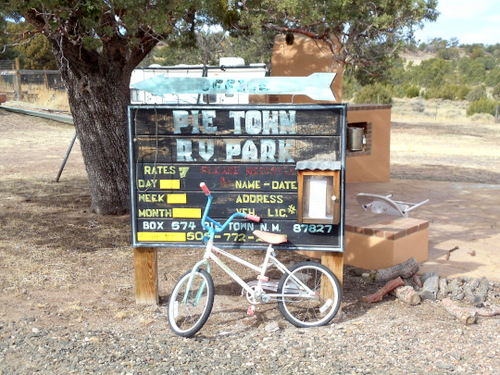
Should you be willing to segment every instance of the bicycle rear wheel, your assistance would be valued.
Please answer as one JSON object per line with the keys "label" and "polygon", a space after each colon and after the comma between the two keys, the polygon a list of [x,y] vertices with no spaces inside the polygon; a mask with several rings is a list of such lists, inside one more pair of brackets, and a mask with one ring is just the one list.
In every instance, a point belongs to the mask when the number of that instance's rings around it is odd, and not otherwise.
{"label": "bicycle rear wheel", "polygon": [[[208,272],[202,269],[198,269],[195,273],[190,287],[189,282],[192,271],[187,271],[176,284],[169,299],[168,308],[168,321],[171,328],[176,334],[185,337],[190,337],[197,333],[203,326],[207,320],[211,312],[214,300],[214,286],[212,278]],[[183,301],[188,288],[187,300]]]}
{"label": "bicycle rear wheel", "polygon": [[[287,294],[278,301],[278,306],[281,313],[289,322],[298,327],[309,327],[322,326],[328,324],[338,312],[341,302],[341,293],[340,284],[338,280],[331,270],[321,264],[313,262],[302,262],[290,268],[291,275],[286,273],[281,277],[278,289],[278,294]],[[314,294],[309,294],[298,282],[294,280],[294,277],[306,285]]]}

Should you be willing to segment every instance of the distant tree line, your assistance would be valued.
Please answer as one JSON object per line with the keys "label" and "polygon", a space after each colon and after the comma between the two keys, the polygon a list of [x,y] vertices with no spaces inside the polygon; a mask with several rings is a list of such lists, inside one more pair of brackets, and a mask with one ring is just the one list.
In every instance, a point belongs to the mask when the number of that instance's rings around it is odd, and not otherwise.
{"label": "distant tree line", "polygon": [[[344,73],[344,99],[360,103],[391,103],[392,98],[407,98],[421,97],[425,99],[464,100],[470,101],[468,114],[481,113],[495,114],[495,109],[500,100],[500,43],[495,45],[473,44],[459,44],[458,38],[445,39],[435,38],[430,41],[418,44],[411,42],[406,45],[405,53],[416,56],[432,56],[416,63],[400,56],[388,62],[386,66],[370,73],[347,66]],[[140,65],[160,64],[164,66],[182,64],[196,64],[217,65],[221,57],[236,56],[244,58],[246,63],[264,62],[270,64],[274,33],[268,32],[262,34],[259,40],[248,40],[238,35],[212,31],[193,34],[188,33],[167,44],[161,42]],[[42,34],[35,34],[29,42],[16,45],[11,38],[9,48],[0,53],[0,59],[20,58],[22,69],[56,69],[57,67],[47,39]],[[6,33],[0,35],[4,39],[22,32],[29,34],[32,28],[27,22],[7,25]]]}
{"label": "distant tree line", "polygon": [[378,75],[367,76],[355,71],[346,70],[344,81],[344,98],[359,103],[390,103],[393,97],[401,98],[421,97],[425,99],[466,100],[470,102],[467,113],[469,115],[476,113],[489,113],[494,115],[496,105],[500,104],[500,42],[494,45],[474,44],[459,44],[456,38],[447,41],[440,38],[436,38],[427,43],[415,44],[408,44],[405,53],[416,56],[428,55],[432,56],[417,63],[399,57],[385,73]]}

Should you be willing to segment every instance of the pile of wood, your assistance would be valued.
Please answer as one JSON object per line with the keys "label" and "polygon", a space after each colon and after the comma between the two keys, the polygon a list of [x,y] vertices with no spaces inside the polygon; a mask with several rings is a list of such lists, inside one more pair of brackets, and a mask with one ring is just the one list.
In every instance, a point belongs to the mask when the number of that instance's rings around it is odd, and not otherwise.
{"label": "pile of wood", "polygon": [[440,277],[436,272],[427,272],[422,275],[418,275],[419,265],[413,257],[403,263],[389,268],[370,272],[364,274],[377,282],[385,282],[384,286],[372,294],[361,298],[363,303],[374,303],[382,300],[384,296],[390,293],[403,302],[412,305],[417,305],[423,300],[438,300],[446,311],[466,324],[477,323],[477,316],[489,316],[500,315],[500,305],[487,304],[489,285],[488,280],[484,277],[480,279],[476,278],[459,277],[451,279]]}

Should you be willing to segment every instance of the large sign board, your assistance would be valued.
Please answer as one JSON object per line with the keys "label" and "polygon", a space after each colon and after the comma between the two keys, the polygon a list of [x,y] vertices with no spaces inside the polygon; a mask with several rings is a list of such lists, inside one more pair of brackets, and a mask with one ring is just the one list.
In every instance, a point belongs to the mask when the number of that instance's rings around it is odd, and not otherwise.
{"label": "large sign board", "polygon": [[302,224],[297,221],[297,162],[319,158],[336,161],[345,166],[345,146],[346,107],[342,105],[280,105],[213,106],[193,105],[129,106],[132,235],[134,247],[201,247],[204,234],[200,221],[207,198],[198,186],[203,180],[212,192],[213,198],[210,216],[221,223],[235,211],[261,216],[261,224],[239,219],[230,224],[226,232],[216,236],[217,245],[226,248],[263,248],[267,246],[251,234],[254,229],[266,230],[288,235],[288,243],[278,248],[296,250],[343,251],[344,181],[345,168],[342,166],[341,219],[340,224]]}

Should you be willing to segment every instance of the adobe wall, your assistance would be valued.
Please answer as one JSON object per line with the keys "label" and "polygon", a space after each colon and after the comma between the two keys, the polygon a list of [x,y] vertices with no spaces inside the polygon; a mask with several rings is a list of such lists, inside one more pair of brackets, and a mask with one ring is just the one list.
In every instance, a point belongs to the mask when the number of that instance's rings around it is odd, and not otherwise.
{"label": "adobe wall", "polygon": [[347,118],[348,126],[356,124],[366,124],[368,128],[367,134],[365,134],[367,142],[366,150],[358,152],[347,152],[346,163],[346,182],[386,182],[390,181],[390,135],[391,105],[348,105]]}
{"label": "adobe wall", "polygon": [[[292,45],[287,44],[285,35],[279,35],[275,38],[272,55],[271,68],[271,76],[308,76],[311,74],[321,72],[333,72],[337,73],[332,85],[332,89],[336,98],[336,102],[342,102],[342,67],[333,59],[332,54],[327,44],[321,41],[314,40],[300,34],[293,34],[294,38]],[[291,95],[283,95],[281,96],[271,96],[268,100],[272,103],[290,103],[292,99]],[[293,98],[293,103],[317,103],[304,95],[298,95]]]}

